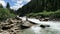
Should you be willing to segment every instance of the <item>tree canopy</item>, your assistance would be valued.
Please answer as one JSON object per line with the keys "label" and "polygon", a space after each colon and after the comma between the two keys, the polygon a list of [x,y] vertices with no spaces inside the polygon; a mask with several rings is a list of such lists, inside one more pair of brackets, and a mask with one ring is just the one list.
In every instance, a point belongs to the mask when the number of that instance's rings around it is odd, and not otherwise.
{"label": "tree canopy", "polygon": [[6,7],[6,8],[10,9],[10,5],[8,1]]}
{"label": "tree canopy", "polygon": [[3,8],[2,4],[0,4],[0,8]]}
{"label": "tree canopy", "polygon": [[35,12],[33,13],[41,12],[45,10],[50,11],[55,11],[59,9],[60,9],[60,0],[31,0],[30,2],[25,5],[21,8],[20,7],[17,11],[17,14],[21,13],[25,14],[23,13],[28,13]]}
{"label": "tree canopy", "polygon": [[0,21],[2,21],[8,18],[14,17],[16,15],[13,13],[11,13],[11,11],[9,3],[8,2],[6,8],[2,8],[4,7],[1,5],[0,6]]}

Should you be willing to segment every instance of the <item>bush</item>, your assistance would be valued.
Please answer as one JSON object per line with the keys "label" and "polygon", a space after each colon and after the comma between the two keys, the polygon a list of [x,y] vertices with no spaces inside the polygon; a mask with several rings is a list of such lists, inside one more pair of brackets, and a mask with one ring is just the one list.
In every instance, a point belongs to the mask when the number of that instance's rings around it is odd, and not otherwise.
{"label": "bush", "polygon": [[35,13],[31,13],[26,15],[29,16],[34,16],[32,17],[37,16],[49,17],[53,14],[55,13],[51,11],[52,12],[44,11],[43,12]]}
{"label": "bush", "polygon": [[60,10],[57,10],[52,16],[55,18],[60,18]]}
{"label": "bush", "polygon": [[58,11],[45,11],[37,13],[33,13],[27,14],[27,16],[32,17],[40,16],[44,17],[55,18],[60,18],[60,10],[56,10]]}
{"label": "bush", "polygon": [[12,13],[10,13],[10,11],[8,9],[0,8],[0,21],[4,20],[8,18],[9,18],[16,16]]}

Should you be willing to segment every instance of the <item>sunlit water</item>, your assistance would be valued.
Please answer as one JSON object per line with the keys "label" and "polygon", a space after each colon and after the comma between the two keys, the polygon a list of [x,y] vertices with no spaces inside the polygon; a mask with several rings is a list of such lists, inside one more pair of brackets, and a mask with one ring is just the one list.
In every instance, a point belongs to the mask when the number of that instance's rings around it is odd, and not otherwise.
{"label": "sunlit water", "polygon": [[[60,34],[60,22],[56,21],[40,21],[37,19],[32,19],[28,18],[29,21],[32,21],[38,24],[39,25],[35,25],[27,29],[23,30],[24,31],[20,33],[23,34]],[[50,27],[42,28],[40,26],[41,24],[46,25],[50,25]]]}

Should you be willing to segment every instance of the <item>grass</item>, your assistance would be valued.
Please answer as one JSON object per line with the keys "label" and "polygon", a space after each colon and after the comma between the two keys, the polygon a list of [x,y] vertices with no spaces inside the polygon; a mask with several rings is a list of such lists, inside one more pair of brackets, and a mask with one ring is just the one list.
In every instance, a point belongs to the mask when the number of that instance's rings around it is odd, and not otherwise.
{"label": "grass", "polygon": [[52,12],[42,11],[44,12],[34,13],[27,14],[27,16],[50,16],[50,15],[55,13],[53,12]]}
{"label": "grass", "polygon": [[48,17],[60,17],[60,10],[56,10],[58,11],[45,11],[37,13],[33,13],[27,14],[25,14],[29,17],[41,16]]}

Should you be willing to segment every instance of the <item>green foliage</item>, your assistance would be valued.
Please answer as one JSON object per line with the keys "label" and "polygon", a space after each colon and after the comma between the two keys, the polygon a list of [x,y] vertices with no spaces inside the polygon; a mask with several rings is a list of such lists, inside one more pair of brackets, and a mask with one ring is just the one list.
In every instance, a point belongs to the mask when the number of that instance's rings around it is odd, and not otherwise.
{"label": "green foliage", "polygon": [[7,2],[6,8],[10,9],[10,4]]}
{"label": "green foliage", "polygon": [[52,11],[54,12],[55,11],[59,9],[60,9],[60,0],[31,0],[30,2],[25,5],[21,8],[18,9],[17,14],[22,13],[23,14],[36,13],[43,12],[43,10]]}
{"label": "green foliage", "polygon": [[35,13],[25,14],[28,16],[34,16],[32,17],[37,16],[49,17],[55,13],[51,11],[50,12],[46,11],[42,11],[44,12]]}
{"label": "green foliage", "polygon": [[16,14],[14,14],[14,10],[10,9],[10,7],[9,3],[7,3],[6,8],[2,8],[4,7],[1,5],[0,6],[0,21],[6,20],[8,18],[12,18],[16,16]]}
{"label": "green foliage", "polygon": [[55,18],[60,18],[60,10],[57,10],[52,16]]}
{"label": "green foliage", "polygon": [[45,11],[37,13],[34,13],[26,14],[26,16],[31,17],[41,16],[45,17],[56,18],[60,18],[60,10],[55,11],[54,12],[52,11]]}
{"label": "green foliage", "polygon": [[4,8],[3,7],[0,3],[0,8]]}
{"label": "green foliage", "polygon": [[0,8],[0,21],[4,20],[8,18],[9,18],[16,16],[12,13],[10,13],[10,11],[8,9]]}
{"label": "green foliage", "polygon": [[10,5],[8,1],[6,7],[10,12],[10,13],[14,13],[14,10],[12,9],[10,9]]}

